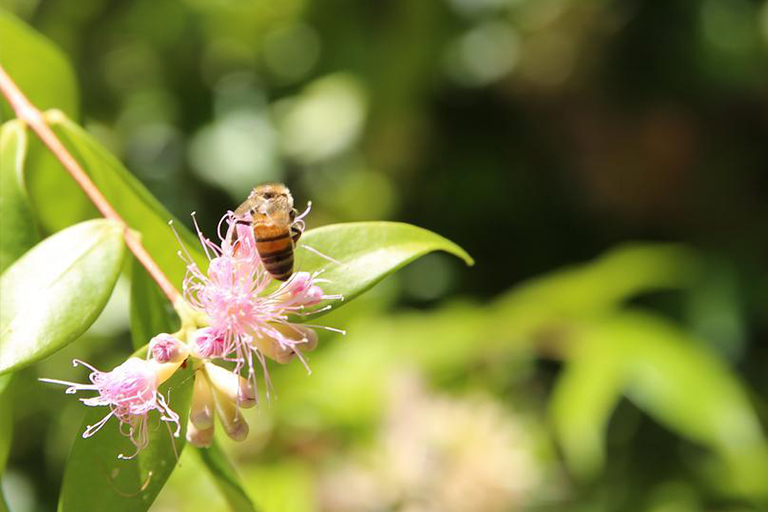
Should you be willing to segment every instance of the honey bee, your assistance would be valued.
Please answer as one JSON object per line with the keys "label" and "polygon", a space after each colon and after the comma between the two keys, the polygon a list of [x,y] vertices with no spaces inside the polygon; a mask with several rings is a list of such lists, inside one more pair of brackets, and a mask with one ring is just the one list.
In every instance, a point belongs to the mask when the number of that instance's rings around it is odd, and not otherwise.
{"label": "honey bee", "polygon": [[[293,273],[294,257],[294,247],[303,233],[304,222],[296,217],[297,213],[291,193],[285,185],[278,183],[267,183],[255,187],[246,200],[233,212],[240,223],[250,223],[254,233],[256,249],[267,271],[271,274],[273,278],[282,281],[287,281]],[[246,220],[250,215],[250,221]]]}

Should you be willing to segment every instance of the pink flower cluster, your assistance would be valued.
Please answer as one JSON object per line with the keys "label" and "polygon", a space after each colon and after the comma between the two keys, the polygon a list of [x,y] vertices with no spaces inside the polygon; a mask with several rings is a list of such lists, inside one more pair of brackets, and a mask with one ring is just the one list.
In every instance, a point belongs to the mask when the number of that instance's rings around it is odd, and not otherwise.
{"label": "pink flower cluster", "polygon": [[[288,281],[278,284],[265,269],[258,254],[253,232],[249,227],[239,224],[231,212],[222,218],[218,231],[226,223],[227,229],[219,244],[213,243],[197,231],[209,261],[207,272],[203,272],[188,253],[182,254],[188,267],[183,284],[183,296],[192,310],[181,331],[173,335],[162,333],[150,340],[147,359],[131,358],[109,372],[102,372],[79,360],[73,362],[90,368],[90,385],[47,379],[42,381],[68,386],[65,392],[96,391],[98,396],[80,399],[88,406],[107,406],[111,411],[95,425],[89,425],[83,434],[85,438],[92,436],[114,416],[120,421],[120,432],[127,436],[136,448],[135,454],[119,458],[132,458],[149,443],[148,414],[157,410],[163,423],[176,425],[172,435],[178,437],[181,429],[179,415],[172,410],[158,387],[191,357],[195,370],[194,390],[186,439],[199,446],[208,446],[212,440],[214,416],[218,417],[226,433],[235,440],[244,440],[249,430],[239,409],[254,406],[258,397],[254,359],[262,367],[268,396],[270,388],[266,357],[285,363],[297,356],[306,367],[304,353],[317,345],[317,335],[312,326],[295,324],[295,319],[308,314],[306,308],[342,296],[323,294],[317,274],[297,271]],[[213,363],[214,358],[234,365],[231,371]]]}
{"label": "pink flower cluster", "polygon": [[297,272],[286,282],[278,286],[264,267],[259,257],[252,229],[236,222],[233,215],[229,214],[223,218],[219,228],[226,223],[226,230],[218,245],[204,238],[198,227],[198,233],[209,261],[208,272],[204,273],[190,256],[186,254],[187,274],[183,284],[184,295],[190,306],[210,318],[210,325],[198,331],[192,343],[192,351],[198,357],[204,359],[219,359],[235,362],[235,372],[240,373],[241,368],[247,367],[247,379],[255,385],[254,358],[263,369],[265,380],[269,383],[265,356],[283,364],[297,357],[307,366],[302,353],[311,350],[317,345],[317,335],[311,326],[296,324],[292,319],[306,314],[305,309],[326,300],[343,298],[338,295],[325,295],[318,283],[322,282],[315,273]]}

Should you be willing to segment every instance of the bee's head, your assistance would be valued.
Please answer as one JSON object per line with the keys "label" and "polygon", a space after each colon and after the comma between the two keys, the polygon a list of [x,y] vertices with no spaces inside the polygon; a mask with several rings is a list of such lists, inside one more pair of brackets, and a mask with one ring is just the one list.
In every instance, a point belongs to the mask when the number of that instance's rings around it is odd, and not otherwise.
{"label": "bee's head", "polygon": [[277,183],[271,183],[258,186],[254,189],[249,197],[251,205],[250,212],[251,216],[264,215],[270,215],[275,212],[280,211],[289,211],[293,209],[293,199],[289,190],[285,185]]}

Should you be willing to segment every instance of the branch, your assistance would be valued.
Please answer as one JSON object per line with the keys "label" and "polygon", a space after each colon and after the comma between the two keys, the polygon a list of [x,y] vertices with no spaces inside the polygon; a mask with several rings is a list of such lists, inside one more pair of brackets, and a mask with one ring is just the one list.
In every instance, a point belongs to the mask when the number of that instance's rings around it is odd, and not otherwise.
{"label": "branch", "polygon": [[16,116],[30,127],[50,150],[74,179],[105,218],[115,221],[121,225],[125,242],[134,255],[157,283],[173,305],[179,297],[179,293],[146,250],[137,236],[130,230],[128,225],[107,200],[83,169],[61,142],[45,121],[42,114],[24,95],[4,69],[0,65],[0,90],[14,109]]}

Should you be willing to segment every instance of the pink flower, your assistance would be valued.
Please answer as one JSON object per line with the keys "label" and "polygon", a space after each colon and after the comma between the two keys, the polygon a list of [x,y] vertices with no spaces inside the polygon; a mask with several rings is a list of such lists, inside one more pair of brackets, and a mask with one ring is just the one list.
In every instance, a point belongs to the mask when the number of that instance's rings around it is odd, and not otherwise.
{"label": "pink flower", "polygon": [[209,327],[198,330],[193,334],[192,346],[193,353],[198,357],[203,359],[222,358],[228,354],[229,347],[225,339],[225,332],[217,331]]}
{"label": "pink flower", "polygon": [[262,367],[268,383],[265,355],[280,362],[287,362],[295,356],[307,366],[301,352],[313,349],[317,342],[317,334],[310,327],[291,322],[290,317],[306,315],[305,308],[329,299],[342,299],[340,295],[325,295],[318,284],[317,274],[297,272],[286,282],[272,291],[273,279],[263,266],[258,254],[253,233],[249,226],[237,223],[233,214],[229,213],[220,220],[219,229],[226,223],[227,227],[225,235],[219,235],[221,241],[218,245],[205,238],[196,225],[198,234],[209,261],[208,272],[204,273],[187,253],[185,258],[187,273],[183,285],[184,297],[193,308],[206,314],[210,320],[210,327],[199,331],[192,349],[202,358],[218,358],[236,362],[235,372],[239,372],[243,366],[248,367],[248,380],[254,380],[254,357]]}
{"label": "pink flower", "polygon": [[82,384],[50,379],[39,379],[42,381],[69,386],[65,392],[71,394],[81,391],[97,391],[99,396],[79,399],[88,406],[108,406],[111,410],[104,418],[94,425],[89,425],[83,434],[84,439],[93,436],[113,415],[119,420],[121,432],[129,438],[136,448],[136,452],[130,456],[120,454],[118,458],[127,459],[132,458],[149,443],[148,415],[151,410],[158,410],[161,420],[177,425],[173,436],[178,437],[180,430],[179,415],[170,409],[164,396],[158,392],[158,386],[165,376],[170,376],[167,366],[154,361],[132,357],[109,372],[102,372],[80,360],[73,360],[74,365],[83,365],[91,370],[90,378],[91,384]]}

